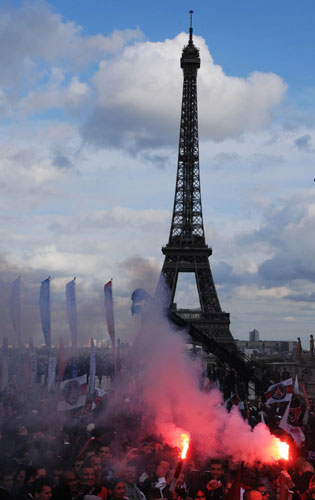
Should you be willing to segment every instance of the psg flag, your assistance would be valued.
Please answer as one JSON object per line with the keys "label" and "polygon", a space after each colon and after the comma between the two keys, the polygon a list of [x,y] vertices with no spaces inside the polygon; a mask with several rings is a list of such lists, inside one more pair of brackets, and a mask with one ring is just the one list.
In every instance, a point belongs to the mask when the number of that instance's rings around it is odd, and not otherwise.
{"label": "psg flag", "polygon": [[293,390],[292,378],[291,378],[284,381],[271,385],[268,389],[265,394],[267,404],[277,403],[291,401],[292,397],[292,388]]}

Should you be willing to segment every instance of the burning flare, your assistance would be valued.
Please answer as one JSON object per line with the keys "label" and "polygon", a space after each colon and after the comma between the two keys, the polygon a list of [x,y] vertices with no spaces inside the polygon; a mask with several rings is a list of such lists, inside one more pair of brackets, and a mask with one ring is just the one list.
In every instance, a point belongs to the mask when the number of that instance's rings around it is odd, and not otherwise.
{"label": "burning flare", "polygon": [[289,460],[289,445],[285,442],[278,440],[278,451],[279,459]]}
{"label": "burning flare", "polygon": [[190,439],[188,434],[182,434],[181,439],[182,437],[182,447],[181,458],[182,460],[186,459],[187,453],[189,446],[189,441]]}
{"label": "burning flare", "polygon": [[283,441],[280,441],[280,439],[276,438],[276,442],[274,447],[273,450],[273,458],[276,460],[289,460],[289,445]]}

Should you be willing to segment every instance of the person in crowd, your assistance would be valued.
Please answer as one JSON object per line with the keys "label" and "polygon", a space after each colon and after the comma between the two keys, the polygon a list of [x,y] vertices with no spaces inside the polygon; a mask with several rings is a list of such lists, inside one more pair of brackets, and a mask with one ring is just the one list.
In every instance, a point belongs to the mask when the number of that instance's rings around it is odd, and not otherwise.
{"label": "person in crowd", "polygon": [[20,465],[15,472],[13,485],[12,492],[13,496],[16,497],[20,491],[21,491],[24,486],[26,474],[28,466],[26,465]]}
{"label": "person in crowd", "polygon": [[99,451],[99,455],[101,459],[101,477],[105,479],[105,480],[109,480],[113,478],[114,476],[114,468],[112,462],[112,454],[110,446],[101,444]]}
{"label": "person in crowd", "polygon": [[212,459],[210,463],[210,478],[206,484],[206,492],[207,500],[222,500],[224,496],[224,490],[223,477],[225,469],[223,464],[220,460],[216,459]]}
{"label": "person in crowd", "polygon": [[46,479],[42,477],[36,479],[33,484],[32,487],[33,498],[36,500],[50,500],[52,496],[52,490],[50,482]]}
{"label": "person in crowd", "polygon": [[28,500],[33,497],[32,492],[32,487],[33,483],[36,479],[37,475],[37,468],[34,466],[29,466],[26,468],[24,484],[22,488],[16,493],[16,496],[17,500]]}
{"label": "person in crowd", "polygon": [[102,470],[102,463],[101,458],[99,455],[95,454],[90,458],[89,463],[93,468],[97,479],[100,479],[101,474]]}
{"label": "person in crowd", "polygon": [[74,471],[65,469],[60,476],[58,485],[53,489],[53,493],[52,500],[71,500],[76,497],[78,493],[77,489],[78,483]]}
{"label": "person in crowd", "polygon": [[94,495],[98,496],[104,500],[106,500],[108,491],[106,487],[102,485],[98,481],[93,467],[89,464],[85,464],[81,469],[80,474],[80,480],[81,478],[80,484],[81,492],[79,496],[81,499],[86,495]]}
{"label": "person in crowd", "polygon": [[81,469],[84,464],[84,460],[81,458],[76,458],[73,465],[73,469],[77,477],[78,478],[79,478]]}
{"label": "person in crowd", "polygon": [[108,500],[122,500],[125,498],[126,492],[126,486],[124,481],[120,478],[113,478],[109,483],[109,487],[108,491],[109,495],[108,496]]}
{"label": "person in crowd", "polygon": [[153,475],[145,480],[141,488],[146,497],[151,488],[159,488],[162,497],[162,492],[166,485],[166,481],[165,477],[170,468],[170,464],[168,460],[162,458],[159,462]]}
{"label": "person in crowd", "polygon": [[193,500],[205,500],[207,495],[206,489],[201,485],[196,491],[192,492],[192,496],[191,494]]}
{"label": "person in crowd", "polygon": [[135,463],[129,462],[124,469],[122,479],[124,480],[126,489],[126,497],[130,500],[146,500],[144,493],[140,490],[136,484],[137,468]]}

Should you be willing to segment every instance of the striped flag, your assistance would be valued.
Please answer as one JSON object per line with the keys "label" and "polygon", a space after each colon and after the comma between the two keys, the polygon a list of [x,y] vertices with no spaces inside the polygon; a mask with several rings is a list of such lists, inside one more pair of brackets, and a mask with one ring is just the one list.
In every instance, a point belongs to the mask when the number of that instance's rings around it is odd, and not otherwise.
{"label": "striped flag", "polygon": [[47,350],[49,351],[51,347],[51,325],[50,302],[50,277],[41,282],[40,293],[40,302],[39,300],[40,308],[40,314],[42,329],[44,337]]}
{"label": "striped flag", "polygon": [[106,283],[104,287],[105,303],[105,307],[106,317],[108,332],[112,342],[112,346],[114,355],[115,355],[115,340],[114,317],[113,308],[112,285],[112,280],[110,280],[110,281]]}

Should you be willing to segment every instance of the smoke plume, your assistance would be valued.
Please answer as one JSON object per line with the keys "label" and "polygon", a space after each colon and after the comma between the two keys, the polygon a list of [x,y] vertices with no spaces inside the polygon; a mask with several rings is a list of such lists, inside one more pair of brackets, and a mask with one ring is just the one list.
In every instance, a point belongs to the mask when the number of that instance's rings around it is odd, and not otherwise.
{"label": "smoke plume", "polygon": [[230,456],[237,461],[243,461],[250,464],[257,460],[267,463],[279,458],[278,453],[278,439],[270,433],[268,428],[262,423],[257,425],[254,430],[244,421],[237,408],[229,413],[223,406],[222,394],[215,388],[209,393],[202,392],[199,387],[199,377],[201,373],[201,366],[200,361],[190,359],[187,355],[186,339],[173,332],[168,322],[153,306],[144,316],[141,332],[137,340],[138,366],[142,365],[143,369],[139,377],[143,397],[148,413],[153,416],[157,433],[161,435],[164,441],[172,446],[179,446],[182,432],[189,433],[198,452],[203,456],[222,457]]}

